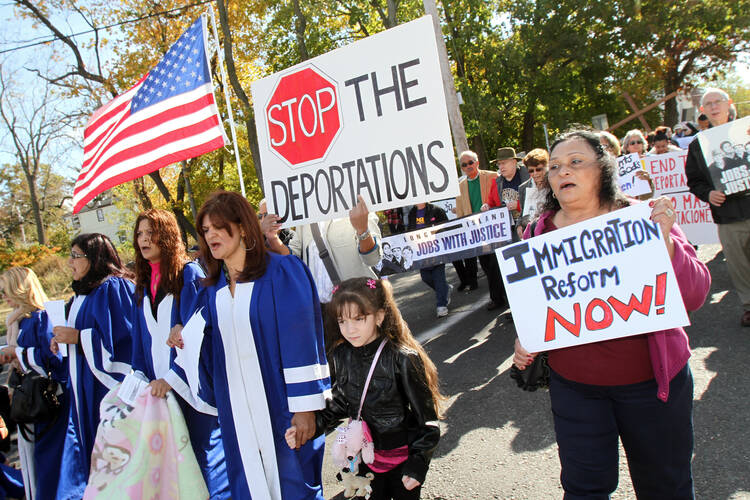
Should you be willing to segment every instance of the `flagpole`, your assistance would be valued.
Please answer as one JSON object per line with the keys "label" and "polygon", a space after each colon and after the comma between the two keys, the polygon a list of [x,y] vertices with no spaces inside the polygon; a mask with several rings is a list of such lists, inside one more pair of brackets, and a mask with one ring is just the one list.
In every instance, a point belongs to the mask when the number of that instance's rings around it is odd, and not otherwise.
{"label": "flagpole", "polygon": [[228,93],[228,88],[224,65],[224,58],[220,46],[213,7],[209,3],[209,10],[214,38],[215,39],[222,84],[228,112],[229,121],[237,168],[241,190],[241,194],[246,197],[245,187],[241,167],[240,157],[239,153],[232,108]]}

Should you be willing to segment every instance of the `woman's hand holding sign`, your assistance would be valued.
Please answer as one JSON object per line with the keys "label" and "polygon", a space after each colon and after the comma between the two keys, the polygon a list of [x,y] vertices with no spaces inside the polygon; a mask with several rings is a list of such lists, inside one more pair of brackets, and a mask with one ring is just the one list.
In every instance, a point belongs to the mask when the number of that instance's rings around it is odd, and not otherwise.
{"label": "woman's hand holding sign", "polygon": [[651,215],[650,219],[659,224],[665,244],[669,253],[670,259],[674,257],[674,244],[670,236],[670,232],[676,220],[676,213],[672,201],[668,198],[664,196],[649,201],[649,205],[652,209]]}
{"label": "woman's hand holding sign", "polygon": [[538,353],[530,353],[524,349],[517,337],[515,341],[513,362],[519,370],[523,370],[532,363],[534,359]]}

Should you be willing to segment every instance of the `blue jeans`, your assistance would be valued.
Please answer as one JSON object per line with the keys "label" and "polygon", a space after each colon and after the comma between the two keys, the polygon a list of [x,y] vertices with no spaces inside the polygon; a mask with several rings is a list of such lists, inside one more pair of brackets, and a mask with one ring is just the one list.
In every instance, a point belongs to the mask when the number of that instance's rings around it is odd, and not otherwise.
{"label": "blue jeans", "polygon": [[449,288],[446,278],[445,269],[445,264],[440,264],[435,266],[420,269],[420,273],[422,281],[436,292],[437,307],[447,307],[448,292]]}
{"label": "blue jeans", "polygon": [[693,441],[692,409],[693,397],[693,378],[687,365],[671,380],[669,398],[666,403],[657,398],[657,386],[655,380],[620,386],[596,386],[570,381],[551,371],[550,396],[561,465],[561,479],[565,500],[607,500],[618,485],[618,437],[622,440],[635,492],[639,500],[693,500],[694,496],[691,468]]}

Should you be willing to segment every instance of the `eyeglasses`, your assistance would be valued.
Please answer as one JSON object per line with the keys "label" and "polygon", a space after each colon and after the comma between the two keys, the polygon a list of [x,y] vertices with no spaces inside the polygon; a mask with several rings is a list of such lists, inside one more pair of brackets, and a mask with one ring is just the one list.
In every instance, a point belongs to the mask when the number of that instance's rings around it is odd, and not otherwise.
{"label": "eyeglasses", "polygon": [[470,160],[467,162],[462,162],[461,164],[461,168],[465,168],[465,167],[473,165],[475,162],[474,160]]}
{"label": "eyeglasses", "polygon": [[75,251],[71,251],[70,257],[73,259],[76,259],[88,257],[85,254],[76,252]]}
{"label": "eyeglasses", "polygon": [[545,167],[539,167],[535,168],[531,167],[527,167],[528,172],[530,173],[543,172],[545,169]]}
{"label": "eyeglasses", "polygon": [[643,141],[641,140],[633,140],[635,141],[630,141],[628,145],[638,145],[643,144]]}
{"label": "eyeglasses", "polygon": [[727,100],[725,99],[718,99],[720,100],[708,101],[704,103],[703,102],[703,107],[712,107],[717,106],[723,102],[727,102]]}

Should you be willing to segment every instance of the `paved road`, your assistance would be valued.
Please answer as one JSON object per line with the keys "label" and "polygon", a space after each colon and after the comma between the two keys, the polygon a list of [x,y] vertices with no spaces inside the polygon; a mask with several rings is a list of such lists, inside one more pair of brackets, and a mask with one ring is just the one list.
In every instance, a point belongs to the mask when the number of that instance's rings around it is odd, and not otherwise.
{"label": "paved road", "polygon": [[[518,389],[508,375],[515,336],[514,328],[505,315],[487,311],[482,307],[489,300],[485,280],[480,277],[480,289],[469,294],[454,292],[451,315],[436,321],[433,294],[420,282],[418,274],[400,275],[392,280],[400,307],[414,334],[422,341],[439,370],[443,391],[449,398],[442,426],[442,438],[423,489],[423,499],[544,499],[563,498],[559,482],[559,467],[548,394],[544,392],[526,393]],[[739,327],[740,308],[737,296],[733,294],[720,246],[700,246],[699,254],[712,272],[713,284],[705,305],[691,316],[692,326],[687,329],[693,351],[690,363],[695,379],[694,401],[695,449],[693,467],[697,499],[750,499],[750,391],[749,387],[750,329]],[[341,488],[336,482],[334,468],[327,457],[323,472],[326,498],[342,499]],[[613,499],[635,498],[621,450],[620,484]],[[457,285],[457,275],[450,269],[449,282]]]}

